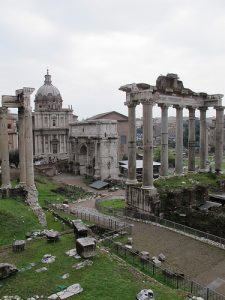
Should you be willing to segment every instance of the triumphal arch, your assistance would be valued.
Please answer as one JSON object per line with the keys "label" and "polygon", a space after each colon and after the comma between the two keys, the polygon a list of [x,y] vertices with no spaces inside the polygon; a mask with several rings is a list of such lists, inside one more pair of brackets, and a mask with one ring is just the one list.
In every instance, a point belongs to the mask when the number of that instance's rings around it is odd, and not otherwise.
{"label": "triumphal arch", "polygon": [[[143,211],[150,213],[155,213],[159,202],[156,189],[153,183],[153,118],[152,111],[154,105],[158,105],[161,109],[161,176],[168,176],[168,108],[171,107],[176,110],[176,150],[175,173],[180,176],[183,172],[183,109],[187,108],[189,112],[188,162],[188,171],[191,172],[195,171],[195,116],[196,110],[200,110],[200,171],[206,171],[207,152],[208,150],[207,139],[206,112],[209,107],[213,107],[216,111],[216,128],[215,151],[215,171],[220,172],[222,167],[223,147],[223,122],[224,108],[222,105],[222,99],[223,95],[219,94],[208,95],[207,93],[197,93],[183,86],[183,82],[178,78],[177,74],[170,74],[158,76],[155,86],[144,83],[134,83],[121,86],[119,90],[126,92],[126,100],[125,104],[128,108],[129,135],[128,138],[128,174],[126,196],[128,206]],[[136,170],[136,106],[142,103],[143,111],[143,183],[142,187],[137,187]]]}
{"label": "triumphal arch", "polygon": [[19,187],[23,188],[26,192],[26,201],[31,207],[34,212],[38,217],[40,222],[45,225],[46,221],[45,216],[41,208],[38,203],[38,194],[35,186],[34,179],[33,154],[33,143],[32,120],[32,109],[30,103],[30,96],[33,92],[35,88],[24,87],[24,88],[16,90],[15,96],[10,96],[6,95],[2,96],[2,107],[0,107],[0,149],[2,162],[1,164],[2,182],[1,189],[6,190],[11,188],[10,177],[9,152],[8,145],[8,116],[8,108],[18,108],[18,124],[19,146],[19,156],[20,178]]}

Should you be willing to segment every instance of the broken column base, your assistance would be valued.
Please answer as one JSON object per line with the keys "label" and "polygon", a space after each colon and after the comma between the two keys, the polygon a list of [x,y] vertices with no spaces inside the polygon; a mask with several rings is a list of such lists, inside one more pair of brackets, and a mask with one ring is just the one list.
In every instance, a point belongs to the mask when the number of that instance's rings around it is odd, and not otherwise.
{"label": "broken column base", "polygon": [[127,206],[128,208],[139,212],[158,215],[159,207],[160,204],[159,195],[156,188],[152,187],[146,187],[142,188],[137,186],[127,185],[126,188],[126,200]]}

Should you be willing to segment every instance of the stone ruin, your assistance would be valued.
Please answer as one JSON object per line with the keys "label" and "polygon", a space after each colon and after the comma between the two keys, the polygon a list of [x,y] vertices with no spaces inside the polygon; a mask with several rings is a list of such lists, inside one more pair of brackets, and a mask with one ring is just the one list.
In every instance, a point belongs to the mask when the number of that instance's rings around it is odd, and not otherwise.
{"label": "stone ruin", "polygon": [[[135,210],[148,213],[157,213],[160,204],[158,194],[153,182],[153,106],[158,105],[161,109],[161,121],[162,125],[161,138],[161,176],[168,176],[168,108],[172,107],[176,109],[176,149],[175,174],[182,175],[183,171],[183,108],[189,109],[189,126],[188,149],[188,172],[195,172],[195,113],[197,109],[200,111],[200,171],[205,172],[207,169],[207,162],[208,152],[206,122],[206,112],[209,107],[213,107],[216,111],[216,128],[215,151],[215,168],[216,172],[221,172],[222,168],[223,148],[223,122],[224,108],[222,105],[222,99],[223,95],[219,94],[208,95],[207,93],[197,93],[187,88],[184,88],[183,83],[176,74],[169,73],[166,76],[160,75],[156,81],[156,85],[154,86],[144,83],[133,83],[122,86],[118,89],[126,93],[126,99],[125,104],[128,108],[128,121],[129,125],[128,140],[128,177],[126,183],[126,198],[128,207]],[[136,106],[142,103],[143,111],[143,182],[142,187],[138,186],[136,174]]]}
{"label": "stone ruin", "polygon": [[6,95],[2,96],[2,107],[0,107],[0,150],[2,161],[1,165],[2,177],[2,181],[1,190],[6,191],[0,194],[7,194],[7,191],[12,188],[10,181],[9,149],[8,148],[8,133],[7,122],[8,108],[18,108],[18,121],[19,143],[19,155],[20,181],[19,185],[26,193],[25,201],[29,204],[42,225],[46,225],[46,218],[44,213],[38,202],[38,193],[34,181],[33,152],[33,144],[32,121],[32,109],[30,103],[30,96],[34,90],[33,88],[24,87],[23,89],[16,90],[16,96],[10,96]]}

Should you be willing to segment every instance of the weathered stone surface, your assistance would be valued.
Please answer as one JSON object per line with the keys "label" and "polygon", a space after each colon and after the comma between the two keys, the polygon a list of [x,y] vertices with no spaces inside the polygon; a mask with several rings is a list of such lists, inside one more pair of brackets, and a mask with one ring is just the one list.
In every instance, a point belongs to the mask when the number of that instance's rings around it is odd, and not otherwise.
{"label": "weathered stone surface", "polygon": [[18,270],[15,265],[10,264],[6,263],[0,263],[0,279],[3,279],[15,274],[19,271]]}

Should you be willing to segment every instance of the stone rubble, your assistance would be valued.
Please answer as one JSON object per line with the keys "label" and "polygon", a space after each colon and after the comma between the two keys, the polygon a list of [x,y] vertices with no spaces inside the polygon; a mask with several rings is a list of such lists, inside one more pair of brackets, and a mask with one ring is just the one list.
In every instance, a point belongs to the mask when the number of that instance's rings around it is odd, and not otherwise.
{"label": "stone rubble", "polygon": [[87,260],[84,261],[76,264],[71,267],[74,268],[77,270],[78,270],[87,266],[91,266],[93,263],[93,261],[87,259]]}
{"label": "stone rubble", "polygon": [[46,264],[53,263],[55,261],[56,257],[57,256],[53,256],[50,254],[45,254],[42,259],[42,261],[41,259],[42,263],[48,263]]}
{"label": "stone rubble", "polygon": [[38,273],[44,272],[48,270],[46,267],[44,267],[34,270]]}
{"label": "stone rubble", "polygon": [[74,284],[70,286],[64,290],[55,294],[50,295],[47,299],[52,299],[50,300],[59,299],[65,299],[77,294],[81,293],[83,290],[83,289],[80,285],[80,284],[76,283],[78,284]]}

